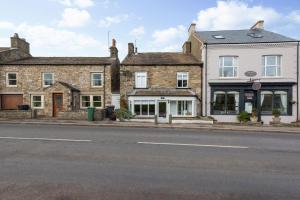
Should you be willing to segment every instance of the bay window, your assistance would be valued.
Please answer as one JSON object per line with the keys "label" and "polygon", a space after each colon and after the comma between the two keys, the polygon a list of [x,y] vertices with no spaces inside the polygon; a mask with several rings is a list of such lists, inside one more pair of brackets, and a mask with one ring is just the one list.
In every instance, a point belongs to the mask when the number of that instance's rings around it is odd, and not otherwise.
{"label": "bay window", "polygon": [[193,105],[192,101],[186,101],[182,100],[184,101],[170,101],[170,112],[172,116],[192,116],[193,114]]}
{"label": "bay window", "polygon": [[154,116],[155,114],[155,101],[153,100],[148,101],[146,100],[135,100],[134,103],[134,114],[138,116]]}

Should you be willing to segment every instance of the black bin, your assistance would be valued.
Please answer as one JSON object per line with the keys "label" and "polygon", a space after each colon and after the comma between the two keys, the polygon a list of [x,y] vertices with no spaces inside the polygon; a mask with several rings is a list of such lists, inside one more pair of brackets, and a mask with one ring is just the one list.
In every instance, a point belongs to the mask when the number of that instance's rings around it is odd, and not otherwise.
{"label": "black bin", "polygon": [[18,109],[21,110],[29,110],[30,106],[28,105],[18,105]]}
{"label": "black bin", "polygon": [[112,106],[107,106],[106,109],[106,117],[111,119],[114,115],[114,108],[116,107]]}

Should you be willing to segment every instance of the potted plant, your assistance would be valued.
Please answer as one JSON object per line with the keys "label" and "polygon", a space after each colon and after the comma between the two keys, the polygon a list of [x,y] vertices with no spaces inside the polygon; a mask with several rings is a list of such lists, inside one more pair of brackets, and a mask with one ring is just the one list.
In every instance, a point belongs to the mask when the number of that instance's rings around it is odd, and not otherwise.
{"label": "potted plant", "polygon": [[281,115],[281,111],[278,109],[273,109],[272,113],[273,117],[273,123],[278,124],[279,124],[281,120],[280,115]]}
{"label": "potted plant", "polygon": [[251,122],[257,122],[258,120],[257,113],[257,109],[255,108],[252,109],[251,117],[250,118]]}
{"label": "potted plant", "polygon": [[248,113],[244,111],[240,113],[237,117],[240,123],[241,122],[249,122],[250,121],[250,117],[249,113]]}

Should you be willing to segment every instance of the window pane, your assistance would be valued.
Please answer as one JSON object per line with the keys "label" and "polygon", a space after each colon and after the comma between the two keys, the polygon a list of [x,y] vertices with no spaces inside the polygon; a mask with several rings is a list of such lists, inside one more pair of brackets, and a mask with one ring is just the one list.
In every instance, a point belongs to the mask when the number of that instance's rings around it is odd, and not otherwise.
{"label": "window pane", "polygon": [[82,96],[82,101],[90,101],[90,96]]}
{"label": "window pane", "polygon": [[182,85],[182,87],[187,87],[187,80],[183,80]]}
{"label": "window pane", "polygon": [[273,95],[271,94],[266,93],[262,93],[261,96],[261,100],[262,104],[261,107],[262,113],[266,114],[270,114],[272,113],[273,99]]}
{"label": "window pane", "polygon": [[134,111],[136,115],[140,115],[140,105],[135,104],[134,107]]}
{"label": "window pane", "polygon": [[220,114],[224,114],[225,112],[225,92],[224,94],[222,93],[215,93],[214,98],[214,104],[213,108],[214,112]]}
{"label": "window pane", "polygon": [[227,114],[236,114],[238,113],[239,103],[239,94],[237,93],[228,93],[227,96]]}
{"label": "window pane", "polygon": [[224,57],[224,66],[233,66],[233,57]]}
{"label": "window pane", "polygon": [[9,85],[17,85],[17,81],[15,80],[9,80]]}
{"label": "window pane", "polygon": [[266,67],[266,76],[276,76],[276,67]]}
{"label": "window pane", "polygon": [[33,107],[42,107],[42,103],[40,102],[33,102]]}
{"label": "window pane", "polygon": [[274,109],[279,109],[281,112],[281,114],[287,114],[287,93],[285,92],[275,92],[274,99]]}
{"label": "window pane", "polygon": [[102,103],[100,102],[95,102],[94,100],[93,105],[95,107],[101,107],[102,105]]}
{"label": "window pane", "polygon": [[224,67],[223,71],[224,69],[224,77],[234,77],[234,68],[232,67]]}
{"label": "window pane", "polygon": [[101,101],[101,96],[93,96],[93,101]]}
{"label": "window pane", "polygon": [[183,115],[183,108],[184,104],[183,106],[183,101],[178,101],[177,114],[179,115]]}
{"label": "window pane", "polygon": [[171,115],[177,115],[176,102],[177,101],[171,101],[170,104],[170,111]]}
{"label": "window pane", "polygon": [[8,79],[16,79],[16,74],[14,73],[9,73],[8,75]]}
{"label": "window pane", "polygon": [[149,115],[155,115],[155,104],[150,104],[149,107]]}
{"label": "window pane", "polygon": [[33,101],[41,101],[41,96],[33,96],[32,99],[33,97]]}
{"label": "window pane", "polygon": [[192,115],[192,101],[187,101],[187,105],[186,103],[187,109],[186,107],[187,111],[186,115]]}
{"label": "window pane", "polygon": [[93,74],[93,79],[101,79],[101,74]]}
{"label": "window pane", "polygon": [[277,65],[276,60],[277,56],[266,56],[266,65]]}
{"label": "window pane", "polygon": [[49,79],[47,80],[52,79],[53,79],[53,74],[49,73],[45,73],[44,75],[44,79]]}
{"label": "window pane", "polygon": [[142,105],[142,115],[148,115],[148,105]]}

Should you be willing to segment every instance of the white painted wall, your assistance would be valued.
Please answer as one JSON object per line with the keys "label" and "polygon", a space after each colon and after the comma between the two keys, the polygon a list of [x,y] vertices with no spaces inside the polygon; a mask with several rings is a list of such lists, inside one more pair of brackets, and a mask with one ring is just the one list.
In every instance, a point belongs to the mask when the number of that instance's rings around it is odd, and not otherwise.
{"label": "white painted wall", "polygon": [[[207,109],[207,115],[212,116],[219,121],[228,122],[237,122],[236,116],[222,115],[211,115],[210,111],[211,91],[208,83],[244,83],[250,80],[244,75],[246,71],[254,71],[259,74],[255,77],[261,79],[261,82],[297,82],[297,43],[283,43],[281,44],[255,44],[233,45],[208,45],[208,54],[207,61],[205,59],[205,47],[203,51],[204,70],[203,74],[205,75],[205,62],[207,62],[207,80],[208,78],[207,87],[207,91],[205,91],[205,83],[203,90],[203,98],[207,101],[203,103],[203,110]],[[262,76],[262,55],[282,55],[281,77],[275,78],[266,78]],[[219,78],[219,56],[238,56],[238,76],[235,78]],[[280,116],[285,123],[296,121],[297,117],[297,104],[293,104],[293,116]],[[297,101],[297,88],[295,84],[293,88],[293,101]],[[272,120],[272,116],[263,116],[262,119],[267,123]]]}

